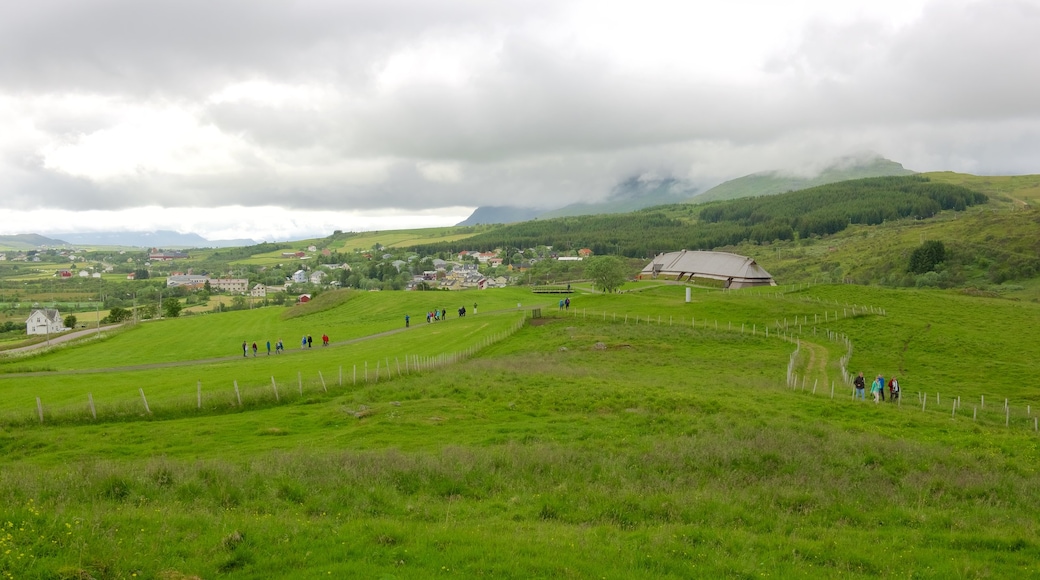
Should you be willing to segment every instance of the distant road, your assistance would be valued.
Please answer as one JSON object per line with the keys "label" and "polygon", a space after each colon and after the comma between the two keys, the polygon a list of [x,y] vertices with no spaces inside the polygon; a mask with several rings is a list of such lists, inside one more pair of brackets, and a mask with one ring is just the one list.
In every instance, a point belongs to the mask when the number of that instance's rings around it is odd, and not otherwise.
{"label": "distant road", "polygon": [[[20,353],[47,347],[94,334],[98,334],[99,330],[96,328],[61,333],[52,335],[49,341],[37,343],[26,346],[10,349],[0,351],[0,357],[9,354]],[[105,327],[101,327],[101,331],[117,327],[122,325],[110,325]]]}

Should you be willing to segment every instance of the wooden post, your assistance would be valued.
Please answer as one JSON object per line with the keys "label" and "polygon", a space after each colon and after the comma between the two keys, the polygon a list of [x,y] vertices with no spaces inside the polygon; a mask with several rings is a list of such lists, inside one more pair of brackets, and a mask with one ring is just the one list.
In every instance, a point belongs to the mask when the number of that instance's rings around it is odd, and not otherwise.
{"label": "wooden post", "polygon": [[[299,392],[302,397],[302,374],[299,370],[298,373],[298,388]],[[273,376],[272,378],[272,384],[274,381]]]}
{"label": "wooden post", "polygon": [[399,358],[395,356],[395,360],[398,372],[398,373],[399,378],[402,374]]}
{"label": "wooden post", "polygon": [[980,402],[980,408],[984,408],[984,395],[981,395]]}
{"label": "wooden post", "polygon": [[926,395],[922,397],[922,411],[924,411],[926,407],[927,396]]}
{"label": "wooden post", "polygon": [[835,398],[834,397],[834,381],[832,381],[831,386],[831,399]]}
{"label": "wooden post", "polygon": [[816,379],[815,381],[814,379],[814,384],[812,392],[813,395],[815,395],[817,389],[818,379]]}
{"label": "wooden post", "polygon": [[40,423],[42,424],[43,422],[43,414],[42,403],[40,397],[36,397],[37,409]]}
{"label": "wooden post", "polygon": [[940,395],[937,391],[936,395],[937,399],[937,406],[941,404],[940,399]]}
{"label": "wooden post", "polygon": [[973,407],[973,421],[976,421],[977,419],[977,413],[978,407]]}
{"label": "wooden post", "polygon": [[[272,377],[272,385],[273,391],[277,402],[281,401],[277,390],[277,386],[273,376]],[[302,393],[302,388],[301,390],[301,395]]]}
{"label": "wooden post", "polygon": [[242,402],[239,389],[237,382],[235,379],[234,384],[234,389],[238,403],[238,405],[241,409],[242,405]]}
{"label": "wooden post", "polygon": [[88,402],[89,406],[93,419],[97,420],[96,419],[96,411],[92,396],[92,393],[88,393]]}
{"label": "wooden post", "polygon": [[148,414],[151,414],[150,408],[149,408],[147,400],[143,391],[143,388],[139,388],[139,390],[145,409]]}
{"label": "wooden post", "polygon": [[201,380],[197,380],[197,409],[201,409]]}
{"label": "wooden post", "polygon": [[327,393],[326,383],[325,382],[322,374],[320,370],[319,371],[319,376],[324,391]]}
{"label": "wooden post", "polygon": [[357,372],[357,366],[355,363],[353,366],[353,385],[356,386]]}

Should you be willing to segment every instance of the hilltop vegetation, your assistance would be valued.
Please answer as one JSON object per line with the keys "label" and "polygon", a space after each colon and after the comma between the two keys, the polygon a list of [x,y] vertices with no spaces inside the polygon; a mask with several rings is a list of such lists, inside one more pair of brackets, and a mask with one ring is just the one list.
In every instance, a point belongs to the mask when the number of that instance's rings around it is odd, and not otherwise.
{"label": "hilltop vegetation", "polygon": [[[467,246],[483,250],[504,247],[550,246],[565,251],[580,247],[591,248],[595,254],[619,253],[624,256],[648,258],[660,252],[678,249],[709,249],[743,242],[762,243],[834,234],[851,224],[878,224],[888,220],[904,218],[926,219],[945,209],[956,210],[986,202],[987,196],[959,186],[933,183],[922,176],[872,178],[849,181],[773,196],[719,202],[702,207],[685,204],[659,207],[629,214],[615,214],[541,220],[503,226],[467,239]],[[412,246],[415,251],[425,253],[449,250],[452,246],[441,243]]]}

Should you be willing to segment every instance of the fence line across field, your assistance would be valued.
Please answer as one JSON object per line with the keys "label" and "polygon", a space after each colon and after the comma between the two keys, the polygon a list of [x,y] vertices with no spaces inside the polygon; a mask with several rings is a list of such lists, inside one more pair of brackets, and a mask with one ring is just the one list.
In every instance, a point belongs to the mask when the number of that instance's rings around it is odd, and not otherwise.
{"label": "fence line across field", "polygon": [[[497,332],[483,338],[476,344],[463,350],[433,355],[404,355],[403,371],[399,356],[395,356],[398,377],[430,371],[465,360],[481,350],[511,336],[525,324],[528,317],[526,312],[524,317],[505,331]],[[770,334],[768,325],[762,325],[761,333],[763,337],[780,339],[797,345],[789,358],[786,374],[788,387],[815,396],[818,390],[819,378],[815,377],[808,391],[808,376],[797,374],[798,360],[802,353],[802,336],[809,322],[807,314],[791,319],[776,320],[773,325],[775,331]],[[853,350],[853,344],[847,335],[827,328],[820,329],[815,323],[820,322],[820,315],[813,314],[812,337],[822,337],[834,344],[845,347],[845,351],[839,359],[839,370],[843,384],[851,388],[853,375],[847,369]],[[666,321],[660,316],[655,317],[592,311],[591,316],[614,322],[629,323],[657,326],[675,326],[675,319],[672,315]],[[888,313],[883,309],[870,306],[852,305],[842,309],[840,317],[838,311],[824,312],[823,322],[836,322],[842,318],[874,315],[884,316]],[[377,384],[394,378],[388,355],[381,361],[377,357],[374,378],[371,382],[367,359],[363,363],[363,384]],[[929,408],[926,393],[918,392],[922,412],[943,409],[941,393],[935,391],[935,405]],[[690,327],[720,330],[719,320],[691,317]],[[1009,399],[1005,398],[1000,414],[1006,427],[1011,427],[1013,416]],[[760,335],[759,324],[740,321],[739,334]],[[981,394],[978,407],[973,407],[972,421],[985,420],[985,396]],[[1031,405],[1025,405],[1025,411],[1034,432],[1040,430],[1040,418],[1031,415]],[[591,314],[587,308],[564,311],[563,316],[588,318]],[[961,401],[959,396],[951,399],[948,408],[952,419],[956,420]],[[48,413],[37,396],[37,419],[43,424]],[[240,409],[245,405],[236,379],[234,383],[235,402]],[[201,410],[203,401],[202,382],[197,381],[196,408]],[[92,394],[88,393],[88,404],[91,418],[96,421],[97,413]],[[304,396],[303,372],[297,371],[298,396]],[[276,404],[281,402],[275,377],[271,377],[271,386]],[[323,374],[318,370],[317,377],[323,392],[329,392]],[[358,385],[358,364],[352,364],[352,385]],[[728,332],[737,332],[734,322],[727,320],[722,328]],[[139,389],[145,413],[151,414],[144,391]],[[834,400],[836,392],[836,383],[831,379],[829,393],[823,393]],[[343,365],[338,368],[339,386],[343,386]],[[541,313],[537,310],[528,313],[539,318]],[[897,400],[896,408],[901,408],[902,394]],[[678,323],[685,326],[685,316]]]}
{"label": "fence line across field", "polygon": [[[162,411],[171,410],[177,414],[193,407],[198,411],[202,411],[207,403],[214,409],[244,408],[248,405],[269,403],[280,404],[285,397],[275,376],[271,376],[269,387],[257,385],[240,388],[238,379],[232,381],[233,392],[219,388],[206,389],[201,379],[196,381],[194,396],[186,406],[183,396],[166,397],[159,403]],[[523,327],[527,318],[526,314],[506,330],[497,332],[483,338],[476,344],[462,350],[432,355],[404,355],[405,365],[403,371],[400,364],[400,356],[395,356],[399,377],[411,374],[426,372],[457,363],[473,356],[481,350],[508,338]],[[44,405],[41,397],[36,397],[35,419],[40,423],[46,423],[49,416],[52,421],[86,418],[78,405],[67,405],[51,410]],[[116,413],[110,411],[107,415],[113,418],[131,415],[148,416],[155,415],[147,398],[144,388],[138,388],[140,398],[137,409],[127,399],[110,403],[107,407],[122,410]],[[375,375],[370,378],[367,359],[364,363],[364,384],[377,384],[394,378],[388,355],[376,360]],[[297,371],[296,380],[299,397],[303,397],[305,389],[313,385],[324,393],[328,393],[328,385],[321,370],[316,370],[316,379],[304,381],[302,371]],[[87,392],[89,419],[96,422],[99,413],[92,392]],[[343,386],[343,365],[338,367],[339,387]],[[357,363],[353,367],[353,386],[358,384]],[[106,417],[104,405],[100,416]],[[234,398],[228,398],[232,393]]]}

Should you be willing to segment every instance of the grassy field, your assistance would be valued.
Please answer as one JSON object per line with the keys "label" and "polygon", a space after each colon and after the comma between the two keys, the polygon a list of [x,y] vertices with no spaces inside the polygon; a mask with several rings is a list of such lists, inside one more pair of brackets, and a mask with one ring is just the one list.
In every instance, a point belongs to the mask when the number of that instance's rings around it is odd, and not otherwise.
{"label": "grassy field", "polygon": [[[1030,331],[1040,317],[1040,305],[957,293],[835,285],[782,287],[728,293],[696,289],[689,304],[680,285],[641,282],[607,296],[577,286],[569,311],[519,289],[465,293],[344,293],[298,310],[273,308],[153,322],[67,348],[0,363],[0,449],[6,461],[0,476],[0,572],[11,578],[534,577],[584,578],[795,577],[1024,578],[1039,575],[1040,435],[1034,429],[1040,393],[1032,384],[1040,342]],[[902,404],[854,402],[840,372],[847,338],[852,342],[851,370],[900,375],[905,389]],[[344,369],[420,355],[424,361],[463,351],[465,356],[375,380],[337,380]],[[284,333],[289,354],[242,358],[241,339]],[[423,313],[443,297],[479,303],[478,314],[459,319],[450,303],[448,321],[427,324]],[[334,345],[303,350],[288,337],[327,329]],[[36,392],[53,402],[45,421],[34,420]],[[85,416],[86,391],[105,404],[97,420]],[[237,379],[249,400],[239,407],[227,386]],[[137,388],[155,394],[153,414],[145,413]],[[196,408],[196,380],[208,398]],[[269,388],[272,375],[282,392],[278,401]],[[412,313],[412,328],[403,329],[404,312]]]}

